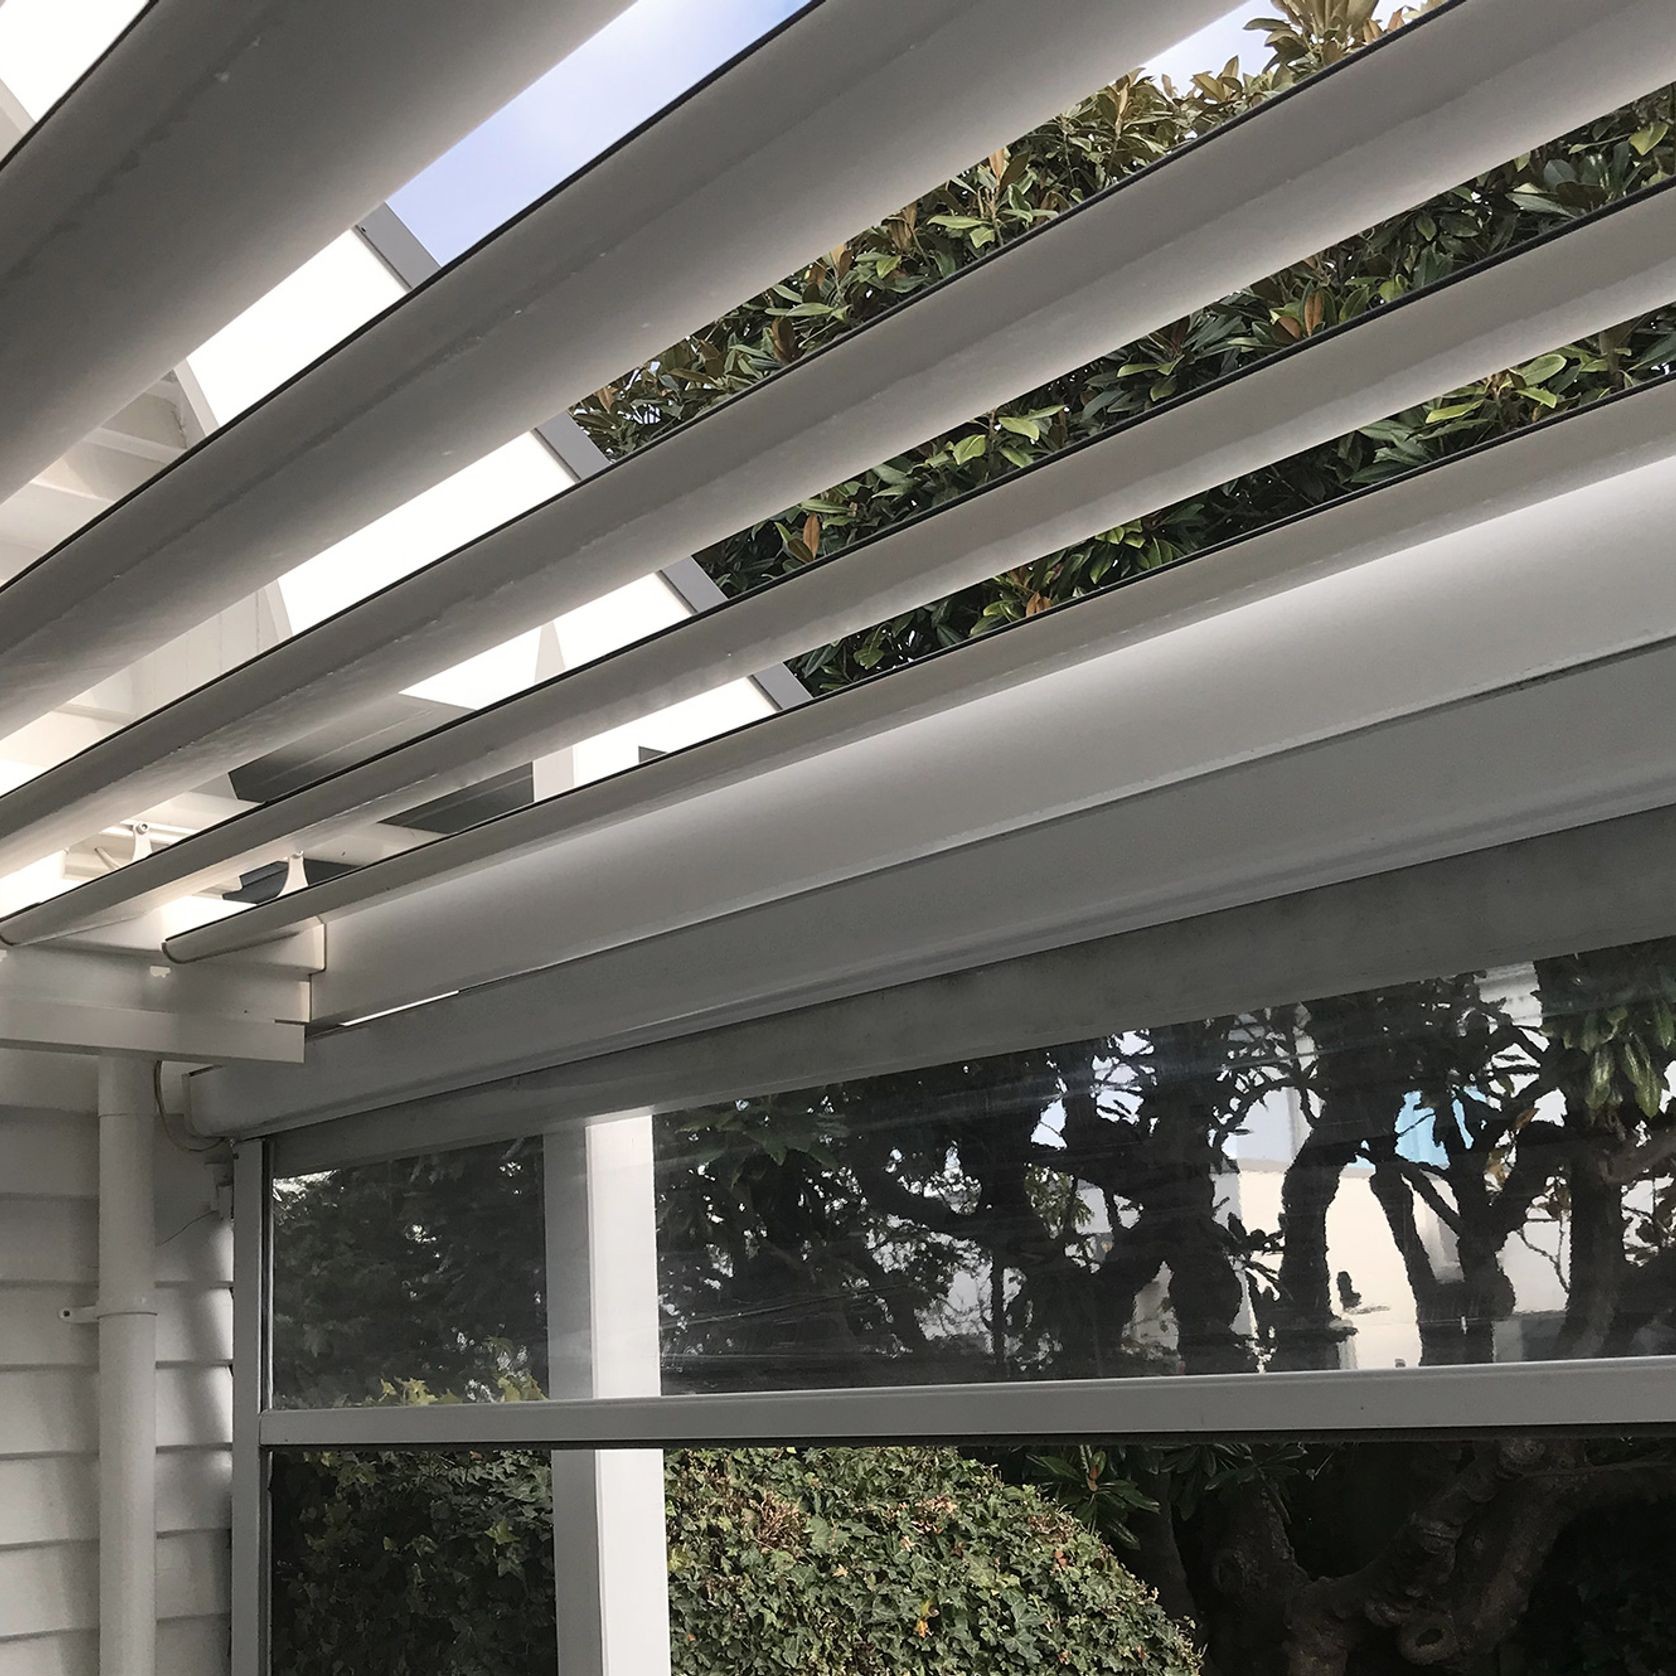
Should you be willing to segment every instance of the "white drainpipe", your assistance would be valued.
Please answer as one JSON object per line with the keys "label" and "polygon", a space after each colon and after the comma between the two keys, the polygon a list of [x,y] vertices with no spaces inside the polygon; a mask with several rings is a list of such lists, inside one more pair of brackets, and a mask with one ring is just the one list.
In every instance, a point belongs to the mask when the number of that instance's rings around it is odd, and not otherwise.
{"label": "white drainpipe", "polygon": [[155,1676],[156,1631],[155,1494],[157,1429],[154,1180],[153,1150],[156,1114],[154,1061],[104,1056],[99,1063],[99,1293],[96,1311],[98,1324],[100,1676]]}

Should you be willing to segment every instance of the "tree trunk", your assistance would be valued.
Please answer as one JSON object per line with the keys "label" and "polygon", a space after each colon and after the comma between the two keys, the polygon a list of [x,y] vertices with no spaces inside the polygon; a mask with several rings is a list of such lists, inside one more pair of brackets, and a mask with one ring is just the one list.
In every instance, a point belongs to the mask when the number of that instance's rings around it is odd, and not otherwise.
{"label": "tree trunk", "polygon": [[1587,1358],[1601,1354],[1612,1332],[1625,1269],[1622,1188],[1610,1179],[1602,1158],[1592,1150],[1574,1161],[1568,1171],[1572,1242],[1569,1297],[1565,1316],[1556,1343],[1556,1354],[1569,1358]]}

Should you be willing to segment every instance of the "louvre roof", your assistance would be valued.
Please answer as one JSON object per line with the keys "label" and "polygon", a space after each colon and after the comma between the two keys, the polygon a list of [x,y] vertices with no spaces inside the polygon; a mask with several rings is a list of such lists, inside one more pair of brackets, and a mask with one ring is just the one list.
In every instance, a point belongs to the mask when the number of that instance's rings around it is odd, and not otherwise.
{"label": "louvre roof", "polygon": [[[1656,551],[1672,509],[1672,385],[1663,377],[810,703],[783,664],[1676,300],[1676,185],[1654,184],[1408,292],[734,597],[722,597],[690,555],[1676,79],[1676,35],[1664,0],[1452,0],[1022,234],[622,458],[606,461],[563,411],[786,275],[1219,17],[1226,0],[1057,0],[1050,14],[1006,0],[841,0],[728,10],[727,28],[672,53],[673,101],[587,158],[505,152],[547,91],[604,83],[639,11],[620,0],[304,8],[153,0],[47,113],[7,95],[21,138],[0,164],[0,382],[10,407],[0,457],[0,536],[18,549],[0,596],[0,729],[19,738],[69,717],[0,794],[5,944],[53,942],[105,929],[181,963],[219,959],[333,925],[317,1019],[327,1022],[634,944],[1034,831],[1269,759],[1620,661],[1647,678],[1676,604]],[[159,836],[86,878],[62,858],[149,815]],[[334,866],[254,907],[238,882],[297,853]],[[1125,927],[1189,908],[1137,866]],[[155,813],[220,786],[219,820],[158,821]],[[512,916],[522,929],[481,949],[462,928]],[[441,833],[402,819],[419,806],[467,811]],[[491,169],[483,204],[462,201],[472,167]],[[263,781],[252,765],[319,764]]]}

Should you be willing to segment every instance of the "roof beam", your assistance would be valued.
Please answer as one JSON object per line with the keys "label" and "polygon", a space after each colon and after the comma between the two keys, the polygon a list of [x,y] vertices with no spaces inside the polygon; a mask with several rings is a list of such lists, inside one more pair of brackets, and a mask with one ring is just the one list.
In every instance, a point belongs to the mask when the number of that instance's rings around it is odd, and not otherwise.
{"label": "roof beam", "polygon": [[[1267,759],[751,909],[311,1039],[306,1064],[258,1078],[233,1071],[207,1072],[193,1092],[194,1123],[208,1133],[257,1133],[431,1095],[1092,939],[1173,922],[1667,805],[1676,794],[1665,721],[1676,680],[1676,652],[1667,646]],[[1650,935],[1669,919],[1653,892],[1632,891],[1625,900],[1655,917],[1628,935]],[[1553,739],[1564,737],[1584,778],[1555,777]],[[1139,1005],[1127,1016],[1159,1018]]]}
{"label": "roof beam", "polygon": [[[947,1062],[1295,1002],[1302,995],[1337,995],[1666,935],[1676,928],[1676,808],[1666,807],[1137,930],[1087,940],[638,1047],[577,1058],[564,1047],[550,1067],[351,1114],[289,1134],[276,1151],[275,1175],[305,1173],[474,1142],[517,1138],[580,1119],[638,1109],[672,1110],[912,1069],[934,1058]],[[208,1072],[191,1084],[199,1123],[262,1121],[263,1088],[253,1113],[240,1077]],[[557,1015],[534,1012],[525,1022],[543,1033]],[[509,1011],[516,1009],[516,982],[499,992]]]}
{"label": "roof beam", "polygon": [[350,6],[338,0],[159,0],[147,7],[58,107],[28,133],[0,170],[0,389],[5,392],[7,423],[0,436],[0,500],[22,486],[355,220],[626,7],[627,0],[363,0]]}
{"label": "roof beam", "polygon": [[[994,678],[906,721],[894,716],[698,794],[637,807],[633,819],[582,826],[547,844],[387,901],[374,896],[329,922],[329,966],[312,988],[316,1021],[341,1020],[678,932],[680,928],[895,866],[919,866],[934,889],[931,859],[991,834],[1018,833],[1012,873],[960,874],[969,917],[988,922],[1011,887],[1070,939],[1085,934],[1078,895],[1089,888],[1086,868],[1045,882],[1026,833],[1055,855],[1052,824],[1097,804],[1158,802],[1163,790],[1301,748],[1319,752],[1350,733],[1364,739],[1418,711],[1463,710],[1486,692],[1517,689],[1669,639],[1676,612],[1676,573],[1662,562],[1662,534],[1676,512],[1676,462],[1668,461],[1220,612],[1187,610],[1181,626],[1090,652],[1073,641],[1069,658],[1006,671],[970,647],[948,655],[948,671],[975,662]],[[1200,820],[1213,828],[1192,849],[1300,888],[1312,881],[1307,760],[1285,784],[1304,826],[1288,847],[1267,844],[1241,794],[1227,788],[1159,806],[1130,832],[1151,834],[1144,847],[1116,844],[1107,852],[1111,889],[1131,916],[1196,912],[1207,875],[1188,866],[1187,831]],[[1512,811],[1538,805],[1551,820],[1602,818],[1615,791],[1595,778],[1591,726],[1538,740],[1556,767],[1507,804]],[[1394,838],[1381,808],[1356,840],[1362,860],[1384,856],[1403,831],[1445,832],[1470,849],[1485,811],[1469,757],[1447,769],[1462,784],[1451,799],[1420,801]],[[1671,784],[1669,754],[1639,757],[1634,773]],[[1625,701],[1598,719],[1602,730],[1647,693],[1624,676]],[[773,752],[778,722],[735,736]],[[1242,553],[1228,548],[1223,576],[1240,592]],[[1207,565],[1197,581],[1209,593],[1221,566]],[[1033,625],[1010,632],[1020,646],[1039,638]],[[845,713],[844,694],[809,708]],[[870,697],[886,707],[894,674]],[[1127,603],[1142,608],[1148,585],[1134,586]]]}
{"label": "roof beam", "polygon": [[[1049,29],[1035,8],[1004,0],[822,0],[604,156],[0,590],[0,735],[83,690],[492,450],[834,244],[1070,104],[1103,74],[1121,72],[1216,15],[1222,0],[1056,0]],[[482,7],[429,0],[473,32],[483,31]],[[126,272],[97,268],[122,294],[125,330],[133,325]],[[305,30],[310,67],[325,59],[318,30]],[[167,230],[156,196],[146,195],[146,213]],[[155,90],[141,81],[130,96],[151,101]]]}
{"label": "roof beam", "polygon": [[172,937],[164,945],[171,960],[189,962],[248,949],[483,867],[543,851],[561,842],[703,795],[1069,667],[1281,592],[1465,530],[1676,456],[1676,378],[1575,412],[1210,551],[1166,569],[836,694],[792,716],[771,719],[602,781]]}
{"label": "roof beam", "polygon": [[0,941],[26,943],[144,910],[293,844],[370,821],[597,733],[1090,536],[1666,301],[1676,293],[1676,182],[1649,191],[1288,351],[822,562],[187,839],[110,875],[0,921]]}
{"label": "roof beam", "polygon": [[1584,17],[1566,0],[1479,0],[1441,10],[1078,208],[957,277],[565,494],[158,712],[0,800],[0,871],[219,772],[644,574],[1045,380],[1400,210],[1676,73],[1676,45],[1665,62],[1648,46],[1667,37],[1638,2]]}

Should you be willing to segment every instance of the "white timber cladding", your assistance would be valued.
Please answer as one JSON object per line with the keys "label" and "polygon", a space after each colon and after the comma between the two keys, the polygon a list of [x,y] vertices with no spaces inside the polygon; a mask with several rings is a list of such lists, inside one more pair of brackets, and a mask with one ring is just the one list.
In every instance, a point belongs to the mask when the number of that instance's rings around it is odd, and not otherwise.
{"label": "white timber cladding", "polygon": [[[97,1292],[97,1062],[92,1057],[0,1050],[0,1452],[0,1676],[92,1676],[98,1666],[97,1329],[63,1320],[59,1311],[91,1304]],[[219,1207],[215,1156],[191,1150],[177,1123],[156,1136],[159,1308],[157,1553],[160,1615],[158,1668],[172,1676],[215,1676],[227,1668],[231,1378],[231,1239]]]}

